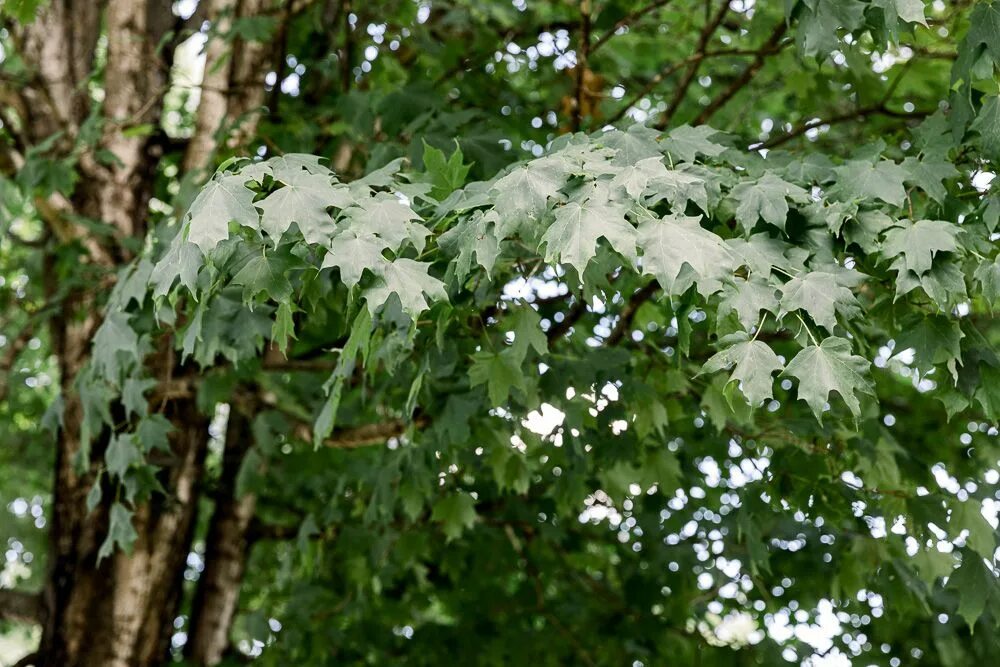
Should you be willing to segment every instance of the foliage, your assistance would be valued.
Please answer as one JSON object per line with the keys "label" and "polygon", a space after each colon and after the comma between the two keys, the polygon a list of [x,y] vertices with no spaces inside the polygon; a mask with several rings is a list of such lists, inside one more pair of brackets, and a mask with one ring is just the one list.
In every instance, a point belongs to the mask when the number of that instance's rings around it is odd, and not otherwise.
{"label": "foliage", "polygon": [[[690,44],[663,44],[667,32],[699,37],[701,59],[722,61],[709,81],[619,102],[620,94],[584,101],[566,74],[517,48],[516,29],[580,17],[554,3],[448,4],[425,25],[404,2],[370,36],[408,25],[398,58],[374,61],[367,83],[326,102],[334,69],[314,45],[315,22],[297,23],[286,46],[317,72],[302,96],[280,97],[283,112],[263,119],[257,138],[237,150],[199,190],[163,172],[164,207],[138,255],[113,278],[89,362],[78,377],[86,467],[93,458],[102,472],[87,503],[112,503],[102,558],[133,543],[132,513],[164,492],[157,482],[172,425],[163,417],[173,389],[195,391],[203,413],[225,416],[250,405],[253,444],[239,475],[240,492],[256,495],[258,525],[279,528],[256,543],[248,568],[236,637],[264,642],[263,664],[619,664],[732,664],[806,660],[817,648],[788,625],[835,623],[831,646],[868,664],[961,665],[997,654],[1000,590],[996,569],[997,424],[1000,418],[998,198],[977,176],[996,167],[1000,2],[937,9],[914,0],[818,0],[716,10],[689,3],[602,3],[589,29],[612,36],[585,66],[633,91],[691,53]],[[4,185],[21,194],[72,189],[70,159],[55,165],[38,157]],[[19,390],[3,432],[27,431],[53,397]],[[169,348],[188,364],[185,377],[155,378],[146,361]],[[485,80],[470,70],[450,90],[432,83],[481,53],[490,63]],[[4,247],[0,259],[41,276],[27,249]],[[59,265],[69,281],[97,285],[67,250]],[[350,438],[373,425],[390,429],[363,448]],[[657,16],[653,28],[622,31],[640,10]],[[336,175],[329,157],[345,143],[356,147]],[[755,88],[729,90],[754,65]],[[586,102],[590,112],[562,113],[558,104]],[[958,44],[954,62],[931,55]],[[730,41],[708,42],[713,23]],[[750,106],[705,114],[734,100]],[[915,114],[891,107],[899,95]]]}

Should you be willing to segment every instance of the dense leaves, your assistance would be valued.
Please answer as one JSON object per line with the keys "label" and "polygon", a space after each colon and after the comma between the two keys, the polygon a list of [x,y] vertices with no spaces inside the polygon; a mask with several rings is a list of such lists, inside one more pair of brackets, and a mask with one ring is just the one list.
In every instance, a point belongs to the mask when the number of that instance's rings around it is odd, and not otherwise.
{"label": "dense leaves", "polygon": [[[267,112],[253,137],[232,140],[212,177],[178,176],[176,153],[159,165],[149,235],[114,274],[93,275],[75,239],[61,242],[59,260],[36,261],[31,244],[1,247],[4,284],[25,271],[13,326],[27,330],[47,304],[33,288],[55,267],[67,286],[94,295],[76,315],[94,320],[89,359],[74,381],[81,413],[65,415],[52,391],[20,392],[0,409],[0,434],[26,438],[49,403],[51,431],[77,417],[84,448],[73,465],[95,473],[86,508],[108,515],[98,556],[117,559],[139,540],[134,519],[169,499],[161,483],[175,467],[169,441],[187,421],[171,412],[182,396],[213,420],[204,484],[208,501],[222,484],[228,426],[244,422],[245,455],[233,486],[256,504],[234,644],[266,664],[779,664],[826,654],[869,664],[965,665],[997,655],[1000,598],[995,557],[1000,366],[995,310],[1000,306],[999,199],[988,183],[998,158],[999,3],[927,5],[916,0],[818,0],[780,3],[634,3],[396,4],[342,15],[349,44],[321,48],[326,3],[292,4]],[[4,231],[24,235],[38,226],[31,198],[72,192],[78,151],[55,160],[53,146],[37,146],[12,180],[1,180]],[[46,355],[56,344],[40,336],[16,371],[33,378],[57,374]],[[249,41],[270,39],[275,17],[237,17],[231,30]],[[0,10],[27,21],[38,3],[20,1]],[[206,553],[195,547],[186,578],[198,580]],[[167,378],[149,371],[153,359],[171,358]],[[178,104],[179,142],[193,121]],[[362,51],[367,68],[339,69]],[[95,238],[115,237],[94,220]]]}

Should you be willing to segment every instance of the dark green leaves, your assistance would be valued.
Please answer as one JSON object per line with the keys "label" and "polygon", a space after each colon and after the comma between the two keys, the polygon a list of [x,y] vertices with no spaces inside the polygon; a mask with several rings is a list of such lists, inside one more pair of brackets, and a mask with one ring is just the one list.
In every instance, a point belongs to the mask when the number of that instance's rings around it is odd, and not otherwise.
{"label": "dark green leaves", "polygon": [[708,360],[702,368],[700,372],[713,373],[725,369],[733,368],[729,381],[738,382],[740,389],[746,397],[751,406],[758,406],[764,401],[772,397],[772,374],[783,369],[782,363],[768,345],[760,341],[750,339],[744,334],[734,334],[719,342],[724,348]]}
{"label": "dark green leaves", "polygon": [[857,394],[874,394],[874,388],[866,376],[870,363],[864,359],[851,353],[851,343],[843,338],[830,337],[823,340],[821,344],[808,346],[799,352],[788,364],[785,373],[799,380],[798,397],[807,402],[818,420],[822,421],[823,413],[829,409],[830,394],[836,391],[857,420],[861,416],[861,405]]}

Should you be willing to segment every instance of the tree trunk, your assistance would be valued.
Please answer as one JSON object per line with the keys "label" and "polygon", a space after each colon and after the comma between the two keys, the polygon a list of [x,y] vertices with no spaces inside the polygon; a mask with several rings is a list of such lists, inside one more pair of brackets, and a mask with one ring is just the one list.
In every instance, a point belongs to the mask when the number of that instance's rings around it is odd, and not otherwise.
{"label": "tree trunk", "polygon": [[[163,151],[162,135],[123,131],[136,126],[159,123],[178,34],[186,27],[171,12],[172,3],[160,0],[49,0],[35,21],[14,29],[12,39],[29,72],[23,88],[0,91],[20,118],[20,150],[0,145],[0,168],[16,169],[25,162],[24,150],[58,134],[52,151],[66,155],[80,139],[93,105],[90,78],[102,60],[100,145],[81,152],[76,167],[81,176],[71,196],[56,194],[36,200],[36,209],[54,234],[45,256],[47,295],[60,305],[48,328],[58,361],[63,412],[56,448],[47,584],[39,601],[18,598],[17,613],[37,618],[43,626],[41,644],[33,663],[42,667],[147,667],[167,662],[174,620],[182,607],[183,575],[194,532],[209,436],[209,417],[200,413],[193,397],[172,398],[162,408],[171,425],[170,456],[157,477],[165,492],[134,508],[133,526],[138,536],[129,553],[118,552],[98,562],[97,553],[108,531],[108,516],[114,493],[106,487],[103,502],[88,513],[85,498],[97,479],[110,433],[94,434],[92,447],[84,447],[82,428],[84,408],[74,384],[90,355],[93,336],[101,321],[100,288],[66,293],[59,276],[60,253],[79,243],[81,264],[93,267],[110,282],[147,233],[148,203],[154,195],[158,164]],[[246,421],[237,417],[230,426],[217,506],[207,539],[207,568],[193,617],[195,643],[188,652],[195,664],[215,665],[227,648],[245,563],[245,535],[254,511],[253,500],[235,498],[235,478],[250,438]],[[252,133],[264,94],[263,73],[271,48],[262,44],[235,44],[215,36],[207,45],[206,83],[197,115],[195,135],[189,139],[183,160],[184,171],[203,174],[211,164],[221,128],[233,128],[243,138]],[[193,28],[197,30],[202,20],[221,21],[257,13],[267,4],[264,0],[202,0]],[[168,338],[148,361],[150,377],[180,377],[191,372],[175,363]],[[99,237],[76,222],[76,215],[103,222],[114,230],[110,238]],[[97,58],[102,27],[106,40],[106,58]]]}
{"label": "tree trunk", "polygon": [[238,495],[237,479],[247,452],[252,444],[249,419],[234,409],[230,414],[227,429],[222,471],[215,498],[215,505],[206,540],[205,568],[200,577],[192,608],[185,656],[196,664],[214,665],[220,661],[229,644],[229,633],[235,613],[249,549],[248,532],[257,501],[253,494]]}

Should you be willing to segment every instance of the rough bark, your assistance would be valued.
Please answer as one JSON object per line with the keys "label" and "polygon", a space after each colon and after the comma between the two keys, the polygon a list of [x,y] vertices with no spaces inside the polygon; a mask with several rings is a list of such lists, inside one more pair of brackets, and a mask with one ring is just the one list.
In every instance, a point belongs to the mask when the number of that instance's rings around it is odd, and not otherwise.
{"label": "rough bark", "polygon": [[[48,295],[60,295],[58,312],[48,321],[53,350],[58,359],[63,406],[62,427],[56,444],[48,580],[41,597],[17,596],[16,617],[43,623],[41,646],[32,663],[44,667],[142,667],[163,664],[168,658],[172,624],[180,609],[183,573],[193,536],[208,439],[208,418],[200,413],[192,395],[174,397],[165,403],[164,414],[175,426],[170,438],[171,458],[158,475],[165,492],[136,507],[132,523],[139,536],[129,553],[120,552],[98,563],[97,554],[106,533],[112,492],[90,513],[84,499],[93,485],[110,433],[97,434],[88,455],[80,434],[83,409],[74,384],[90,353],[92,338],[100,323],[99,289],[63,295],[55,265],[57,247],[80,243],[80,262],[111,278],[146,234],[148,205],[153,194],[163,142],[158,134],[124,132],[133,126],[158,123],[169,82],[170,50],[168,32],[181,26],[166,1],[51,0],[34,22],[17,28],[12,38],[29,71],[23,86],[2,92],[1,100],[20,116],[21,144],[1,155],[0,167],[17,170],[24,161],[24,150],[58,134],[53,151],[67,153],[78,138],[93,104],[88,83],[96,65],[99,36],[106,34],[100,149],[115,159],[100,159],[97,150],[81,152],[77,166],[81,177],[71,196],[54,195],[35,204],[54,236],[45,260]],[[262,68],[270,52],[265,45],[233,45],[220,37],[208,42],[208,64],[195,133],[182,160],[187,171],[209,168],[223,133],[244,118],[242,138],[251,132],[263,99]],[[253,512],[253,502],[220,503],[208,543],[212,572],[220,571],[218,590],[204,596],[216,627],[196,662],[211,665],[225,649],[243,570],[225,563],[240,554],[229,550],[230,523],[245,531]],[[227,17],[260,12],[265,0],[204,0],[204,16],[225,34]],[[162,340],[160,350],[148,360],[150,376],[176,378],[187,373],[170,354],[171,340]],[[79,215],[111,225],[112,238],[100,238],[75,221]]]}
{"label": "rough bark", "polygon": [[219,663],[229,644],[229,634],[235,613],[249,549],[248,533],[257,500],[253,494],[238,495],[237,480],[247,452],[253,442],[249,420],[237,411],[232,411],[227,428],[222,470],[215,496],[215,505],[206,539],[205,568],[201,575],[193,602],[185,654],[195,664],[214,665]]}

